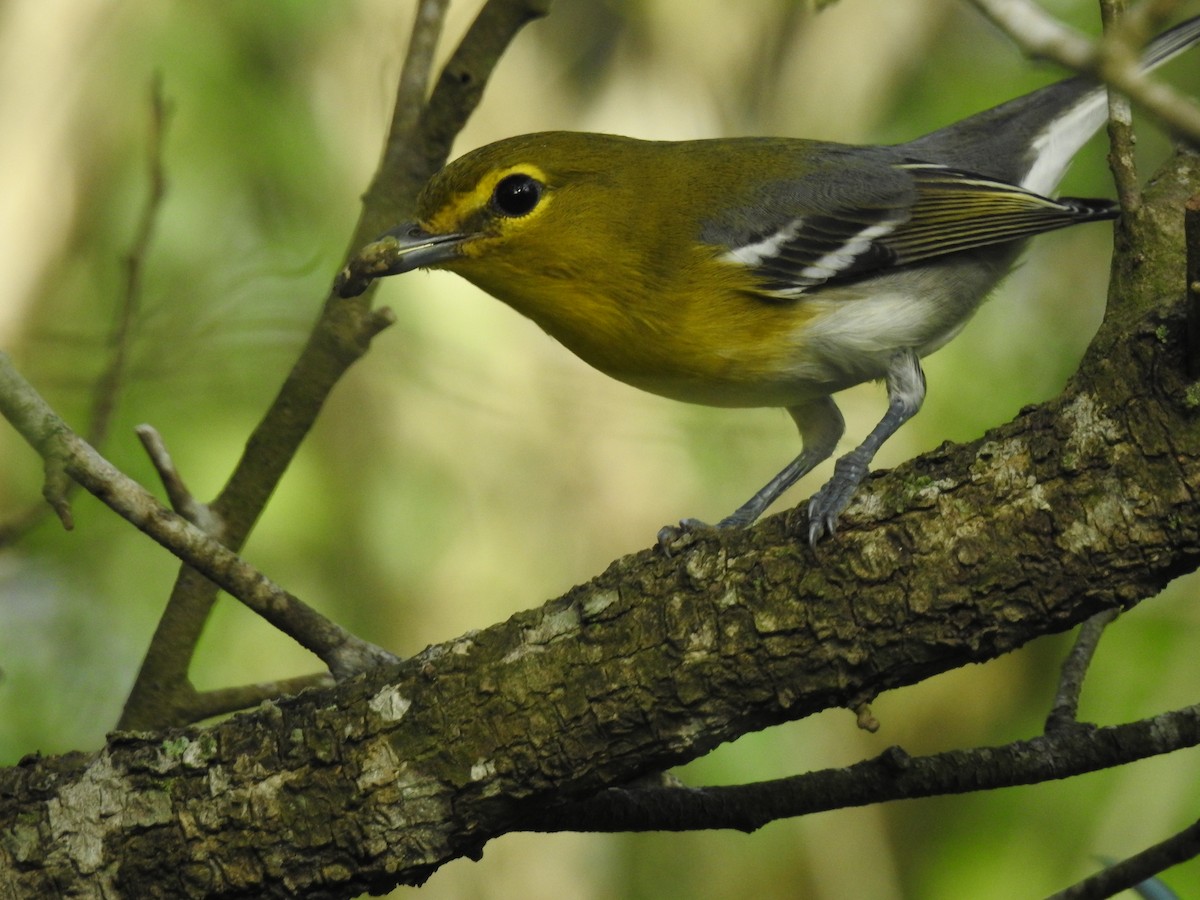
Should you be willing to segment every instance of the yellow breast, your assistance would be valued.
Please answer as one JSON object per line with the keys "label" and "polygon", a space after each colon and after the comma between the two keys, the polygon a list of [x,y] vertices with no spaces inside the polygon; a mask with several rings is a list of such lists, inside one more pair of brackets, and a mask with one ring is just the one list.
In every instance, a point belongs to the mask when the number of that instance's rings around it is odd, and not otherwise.
{"label": "yellow breast", "polygon": [[[804,397],[803,383],[814,379],[805,354],[802,331],[814,308],[803,301],[771,301],[754,294],[747,274],[739,267],[700,253],[681,265],[663,261],[661,271],[647,270],[641,260],[580,260],[577,253],[568,259],[550,254],[536,260],[515,260],[494,255],[456,261],[450,268],[526,316],[586,362],[608,375],[653,393],[685,401],[724,406],[791,405]],[[630,272],[638,272],[638,284],[629,283]]]}

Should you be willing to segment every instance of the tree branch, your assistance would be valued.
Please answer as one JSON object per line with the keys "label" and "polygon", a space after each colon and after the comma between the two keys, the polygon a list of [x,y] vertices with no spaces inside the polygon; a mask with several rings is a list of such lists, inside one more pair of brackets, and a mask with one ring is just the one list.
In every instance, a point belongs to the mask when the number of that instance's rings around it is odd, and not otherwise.
{"label": "tree branch", "polygon": [[[419,190],[445,162],[455,139],[480,102],[488,80],[503,53],[526,24],[548,13],[552,0],[488,0],[443,68],[429,101],[416,118],[398,109],[393,116],[381,163],[364,198],[364,211],[347,252],[347,259],[387,229],[408,218]],[[416,87],[402,92],[406,95],[416,95]],[[423,7],[418,12],[418,22],[422,21]]]}
{"label": "tree branch", "polygon": [[912,758],[899,747],[890,748],[878,757],[851,765],[753,784],[702,788],[664,787],[612,788],[585,800],[553,807],[536,815],[519,830],[549,832],[688,831],[706,829],[734,829],[748,833],[780,819],[883,802],[973,792],[1063,779],[1198,745],[1200,741],[1200,709],[1200,704],[1130,724],[1094,729],[1080,726],[1001,746],[948,752]]}
{"label": "tree branch", "polygon": [[222,524],[206,505],[197,500],[188,488],[172,459],[160,434],[152,426],[144,424],[135,428],[135,432],[155,467],[173,510],[217,540],[221,538]]}
{"label": "tree branch", "polygon": [[1200,854],[1200,820],[1168,839],[1077,883],[1062,891],[1054,894],[1047,900],[1099,900],[1133,888],[1160,872]]}
{"label": "tree branch", "polygon": [[[873,480],[818,566],[804,542],[803,513],[774,516],[746,533],[703,535],[672,560],[650,550],[616,561],[604,574],[547,605],[326,691],[310,692],[215,726],[144,737],[115,736],[100,753],[29,762],[0,774],[0,870],[12,871],[16,890],[35,896],[51,888],[77,896],[198,897],[281,893],[329,898],[421,881],[451,858],[478,854],[487,839],[528,825],[535,812],[697,757],[723,741],[831,706],[856,706],[865,698],[968,662],[997,657],[1038,635],[1068,628],[1107,607],[1132,605],[1200,562],[1200,428],[1171,391],[1183,382],[1163,377],[1181,357],[1182,316],[1157,313],[1131,336],[1120,364],[1153,356],[1161,370],[1148,386],[1156,412],[1131,434],[1122,414],[1075,390],[968,445],[947,446]],[[1054,733],[1028,745],[1062,747],[1068,738],[1111,759],[1113,736],[1158,735],[1168,721],[1182,744],[1195,740],[1195,710],[1124,729]],[[902,754],[876,761],[881,777],[907,778]],[[1171,452],[1159,452],[1151,438],[1160,428],[1172,431]]]}
{"label": "tree branch", "polygon": [[[420,188],[445,161],[452,140],[475,107],[499,57],[526,22],[545,12],[550,0],[488,0],[450,60],[428,104],[415,113],[409,104],[423,101],[429,65],[440,33],[445,4],[439,0],[424,0],[419,6],[381,164],[364,198],[362,212],[349,243],[347,255],[398,220],[411,206]],[[332,390],[350,366],[366,352],[374,336],[393,321],[390,311],[370,309],[371,293],[350,302],[330,294],[302,352],[269,409],[251,435],[227,483],[209,508],[223,524],[222,541],[236,553],[243,545]],[[217,595],[209,581],[184,567],[180,572],[119,723],[121,728],[138,729],[186,724],[190,719],[192,688],[188,679],[191,657]]]}
{"label": "tree branch", "polygon": [[1083,623],[1070,653],[1063,663],[1058,687],[1051,710],[1045,724],[1045,730],[1049,732],[1072,728],[1076,725],[1079,699],[1087,672],[1098,644],[1107,626],[1117,618],[1118,610],[1110,609],[1097,614]]}
{"label": "tree branch", "polygon": [[[1109,147],[1108,159],[1123,216],[1118,222],[1118,229],[1136,228],[1137,216],[1141,203],[1141,187],[1136,165],[1132,110],[1128,99],[1116,91],[1108,91],[1109,114],[1107,128]],[[1100,0],[1101,14],[1106,34],[1117,28],[1127,15],[1127,0]]]}
{"label": "tree branch", "polygon": [[335,676],[344,677],[381,663],[396,661],[392,655],[358,639],[275,584],[193,524],[162,506],[152,495],[113,466],[67,426],[13,367],[7,355],[0,351],[0,412],[41,456],[151,538],[321,658]]}
{"label": "tree branch", "polygon": [[[1180,398],[1182,313],[1177,304],[1152,311],[1109,361],[1117,373],[1154,359],[1155,373],[1138,375],[1148,407],[1110,407],[1083,382],[969,445],[948,446],[870,481],[837,539],[814,566],[800,511],[776,516],[745,532],[703,534],[671,560],[650,549],[615,562],[604,574],[546,605],[325,691],[310,692],[205,729],[146,736],[115,735],[101,753],[34,761],[0,773],[0,861],[29,895],[50,889],[85,896],[190,897],[263,894],[339,897],[421,881],[451,858],[477,854],[489,838],[527,825],[536,812],[695,758],[725,740],[829,707],[858,705],[863,699],[971,661],[983,661],[1114,606],[1131,606],[1200,563],[1200,425]],[[1022,766],[1046,765],[1049,777],[1083,769],[1035,747],[1113,760],[1195,742],[1200,731],[1195,708],[1116,729],[1072,729],[1020,745]],[[874,761],[880,783],[915,780],[902,753]],[[1030,777],[1014,765],[995,779]],[[965,789],[973,776],[959,767]]]}
{"label": "tree branch", "polygon": [[[118,399],[123,389],[128,368],[134,325],[141,304],[143,271],[166,192],[166,180],[163,155],[170,109],[163,95],[161,77],[156,76],[150,88],[150,129],[147,166],[149,190],[144,202],[131,246],[124,259],[125,276],[123,289],[108,340],[110,356],[94,387],[87,430],[87,442],[99,449],[105,444]],[[49,504],[38,504],[0,523],[0,548],[15,543],[42,520],[52,508],[69,528],[70,516],[67,500],[77,485],[68,481],[52,491],[54,498]]]}
{"label": "tree branch", "polygon": [[[1084,365],[1060,398],[1032,409],[969,445],[948,445],[868,482],[815,564],[801,510],[775,516],[744,532],[699,533],[671,560],[651,550],[616,561],[602,575],[544,606],[326,690],[312,691],[205,729],[114,735],[100,752],[26,761],[0,773],[0,866],[12,895],[89,897],[348,896],[421,881],[451,858],[478,854],[490,838],[526,826],[537,813],[688,760],[742,734],[837,706],[860,709],[879,693],[970,662],[987,660],[1106,610],[1134,605],[1200,564],[1200,423],[1186,370],[1179,206],[1183,185],[1195,192],[1200,162],[1186,155],[1173,162],[1171,182],[1147,193],[1148,224],[1172,220],[1174,230],[1145,234],[1147,243],[1113,281],[1122,294]],[[1130,749],[1194,744],[1200,731],[1195,707],[1114,729],[1062,729],[1010,748],[1014,758],[996,777],[1021,777],[1022,760],[1068,772],[1046,749],[1114,759],[1137,758]],[[109,493],[126,486],[98,457],[15,386],[13,418],[30,417],[36,442],[61,471]],[[159,521],[191,540],[193,530],[134,485],[124,504],[147,531]],[[878,768],[881,790],[907,778],[913,761],[899,750],[859,765]],[[0,356],[0,400],[11,371]]]}

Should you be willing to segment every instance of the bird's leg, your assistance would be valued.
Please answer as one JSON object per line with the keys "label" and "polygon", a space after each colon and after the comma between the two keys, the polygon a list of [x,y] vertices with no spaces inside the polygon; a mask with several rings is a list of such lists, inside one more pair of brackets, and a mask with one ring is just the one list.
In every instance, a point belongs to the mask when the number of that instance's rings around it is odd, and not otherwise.
{"label": "bird's leg", "polygon": [[799,430],[803,445],[803,451],[738,509],[718,523],[718,527],[739,527],[751,524],[785,491],[817,465],[832,455],[844,431],[844,420],[832,397],[825,396],[804,405],[791,407],[789,411]]}
{"label": "bird's leg", "polygon": [[833,477],[811,498],[808,506],[809,520],[809,541],[812,546],[825,534],[832,536],[835,532],[837,520],[868,471],[869,464],[882,444],[919,410],[925,397],[925,380],[916,351],[906,350],[893,357],[887,373],[888,409],[882,419],[859,446],[836,461]]}
{"label": "bird's leg", "polygon": [[[832,397],[826,396],[788,410],[799,429],[804,447],[801,453],[747,501],[717,524],[718,528],[743,527],[753,523],[779,496],[813,468],[832,454],[844,430],[844,421]],[[711,527],[697,519],[689,518],[680,521],[679,526],[665,526],[657,533],[659,547],[669,556],[672,544],[689,531]]]}

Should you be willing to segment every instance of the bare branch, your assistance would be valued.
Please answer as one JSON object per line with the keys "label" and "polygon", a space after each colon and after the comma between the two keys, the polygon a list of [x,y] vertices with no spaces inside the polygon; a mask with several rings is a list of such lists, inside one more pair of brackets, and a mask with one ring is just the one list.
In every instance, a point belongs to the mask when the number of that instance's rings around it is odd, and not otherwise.
{"label": "bare branch", "polygon": [[1048,900],[1090,900],[1110,897],[1124,890],[1131,889],[1165,870],[1200,854],[1200,820],[1168,839],[1077,883],[1066,889],[1051,896]]}
{"label": "bare branch", "polygon": [[[817,567],[802,539],[803,514],[772,517],[746,533],[703,535],[675,560],[650,550],[614,562],[605,572],[556,600],[326,691],[279,702],[204,730],[113,736],[104,750],[0,771],[0,830],[18,828],[23,842],[0,841],[0,869],[19,851],[18,884],[29,894],[91,890],[129,896],[349,896],[422,881],[451,858],[478,854],[486,840],[529,824],[536,811],[627,783],[648,771],[684,762],[747,733],[1007,652],[1037,634],[1068,627],[1106,605],[1137,603],[1196,562],[1197,506],[1188,495],[1175,497],[1170,508],[1127,517],[1095,514],[1139,486],[1174,477],[1196,485],[1200,456],[1195,429],[1179,428],[1176,460],[1130,453],[1124,436],[1111,436],[1125,451],[1089,461],[1047,436],[1041,422],[1062,423],[1069,398],[1032,411],[971,447],[944,447],[914,464],[941,496],[904,494],[917,479],[912,465],[871,481],[868,498]],[[978,788],[981,776],[1012,784],[1084,770],[1100,756],[1110,763],[1200,742],[1200,707],[1191,707],[1115,729],[1067,729],[1010,747],[981,774],[952,753],[930,772],[898,750],[859,765],[877,776],[870,797],[858,772],[828,772],[846,802],[874,803],[923,780],[960,792]],[[1132,359],[1162,353],[1157,318],[1129,342]],[[1077,520],[1090,523],[1085,547],[1046,541]],[[1164,429],[1189,419],[1176,402],[1163,401]],[[79,841],[101,848],[80,866]],[[65,842],[60,836],[66,820],[80,839]],[[1027,448],[1000,461],[996,447]],[[110,798],[103,812],[94,799],[98,790]]]}
{"label": "bare branch", "polygon": [[337,678],[351,675],[377,664],[397,661],[394,656],[362,641],[301,602],[188,521],[162,506],[152,495],[113,466],[63,422],[12,365],[6,354],[0,352],[0,411],[45,459],[54,460],[56,466],[128,521],[322,659]]}
{"label": "bare branch", "polygon": [[306,689],[330,687],[335,683],[328,673],[314,673],[293,678],[193,693],[187,709],[180,712],[193,722],[254,707],[266,701],[297,694]]}
{"label": "bare branch", "polygon": [[1097,614],[1088,620],[1080,627],[1075,644],[1062,666],[1059,684],[1052,707],[1045,724],[1045,731],[1051,732],[1070,728],[1076,724],[1079,698],[1087,671],[1106,626],[1117,618],[1118,610],[1110,609]]}
{"label": "bare branch", "polygon": [[[1107,129],[1110,147],[1109,163],[1123,215],[1119,221],[1118,228],[1136,228],[1141,204],[1141,188],[1136,166],[1132,112],[1128,99],[1118,92],[1108,91],[1109,116]],[[1106,32],[1116,28],[1126,15],[1126,0],[1101,0],[1101,14]]]}
{"label": "bare branch", "polygon": [[[415,128],[410,132],[403,131],[411,120],[408,114],[394,114],[379,168],[364,198],[364,211],[346,254],[349,260],[362,246],[408,216],[418,191],[447,158],[453,141],[478,105],[491,74],[503,54],[526,24],[546,14],[553,0],[488,0],[443,68],[429,100],[420,111]],[[428,28],[422,18],[423,5],[418,11],[417,28]]]}
{"label": "bare branch", "polygon": [[1032,57],[1053,60],[1077,72],[1089,71],[1095,49],[1085,36],[1051,16],[1032,0],[970,0],[980,11],[999,27],[1025,52]]}
{"label": "bare branch", "polygon": [[112,355],[108,365],[97,382],[86,440],[94,446],[102,447],[107,438],[117,399],[120,395],[128,368],[133,326],[141,304],[144,271],[167,186],[163,157],[164,146],[171,110],[163,94],[162,78],[160,73],[153,80],[150,93],[150,132],[147,174],[149,189],[139,220],[131,249],[125,258],[125,285],[120,308],[109,338]]}
{"label": "bare branch", "polygon": [[160,434],[151,425],[143,424],[135,427],[135,433],[141,441],[158,473],[173,509],[189,521],[217,540],[221,537],[221,523],[208,506],[197,501],[185,484],[172,459]]}
{"label": "bare branch", "polygon": [[896,746],[877,757],[851,765],[747,785],[699,788],[660,787],[612,788],[583,801],[552,808],[521,827],[520,831],[549,832],[685,831],[727,828],[750,832],[779,819],[888,801],[974,792],[1062,779],[1200,745],[1200,708],[1200,704],[1128,724],[1096,729],[1070,728],[1012,744],[912,757]]}
{"label": "bare branch", "polygon": [[[147,166],[149,187],[132,244],[124,259],[125,271],[124,288],[108,340],[111,355],[93,390],[87,437],[91,445],[101,449],[106,441],[118,399],[122,391],[129,363],[133,326],[140,308],[142,292],[142,274],[166,191],[166,182],[163,153],[169,116],[169,107],[163,95],[161,76],[155,76],[150,89],[150,131]],[[48,460],[43,496],[49,505],[39,504],[0,523],[0,547],[14,543],[41,521],[49,508],[69,531],[73,524],[69,506],[70,496],[76,486],[74,482],[60,477]]]}
{"label": "bare branch", "polygon": [[[452,140],[475,106],[500,55],[526,22],[544,11],[550,0],[488,0],[452,57],[427,105],[423,105],[430,62],[440,31],[446,5],[438,0],[425,0],[418,7],[392,121],[381,164],[365,196],[362,212],[347,254],[394,222],[401,209],[409,209],[420,187],[444,161]],[[366,352],[374,336],[394,320],[389,310],[371,310],[368,296],[355,302],[329,297],[305,347],[272,404],[248,440],[246,449],[210,509],[224,523],[223,542],[234,551],[241,548],[332,390],[349,367]],[[188,694],[187,674],[192,654],[217,595],[213,586],[184,569],[180,572],[152,643],[124,709],[120,724],[124,729],[186,723],[187,719],[172,718],[171,685]],[[159,635],[171,642],[160,648]]]}
{"label": "bare branch", "polygon": [[384,157],[393,144],[405,145],[411,140],[420,120],[420,115],[427,98],[434,55],[441,35],[449,0],[420,0],[397,90],[388,142],[385,148]]}

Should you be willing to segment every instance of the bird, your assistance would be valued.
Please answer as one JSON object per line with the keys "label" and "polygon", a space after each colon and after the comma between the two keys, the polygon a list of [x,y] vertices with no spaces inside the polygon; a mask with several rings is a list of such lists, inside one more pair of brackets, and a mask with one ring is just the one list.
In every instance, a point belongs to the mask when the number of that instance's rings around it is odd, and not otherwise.
{"label": "bird", "polygon": [[[883,380],[888,409],[859,445],[835,460],[833,475],[807,502],[809,544],[831,536],[879,448],[921,408],[927,390],[921,359],[953,339],[1014,263],[1030,236],[1118,216],[1113,200],[1051,196],[1075,155],[1107,117],[1107,90],[1087,75],[1067,78],[902,144],[863,146],[785,137],[738,137],[656,142],[608,134],[554,131],[510,137],[468,152],[433,175],[417,198],[415,216],[364,247],[339,275],[333,290],[344,297],[361,293],[372,279],[422,268],[453,271],[528,318],[594,368],[631,386],[677,400],[720,407],[785,407],[803,442],[801,452],[716,528],[747,527],[800,478],[835,453],[846,428],[833,394],[864,381]],[[1143,51],[1142,69],[1153,69],[1200,41],[1200,16],[1158,35]],[[695,518],[661,529],[658,543],[667,553],[683,533],[707,526]]]}

